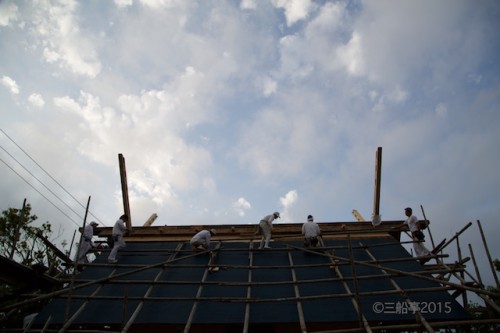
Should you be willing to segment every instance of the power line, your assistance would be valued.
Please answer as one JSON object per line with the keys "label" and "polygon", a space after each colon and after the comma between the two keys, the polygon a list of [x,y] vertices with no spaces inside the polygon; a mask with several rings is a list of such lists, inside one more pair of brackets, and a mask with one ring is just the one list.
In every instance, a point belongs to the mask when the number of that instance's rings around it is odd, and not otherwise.
{"label": "power line", "polygon": [[[15,161],[27,172],[34,178],[42,185],[53,195],[74,213],[79,217],[83,219],[82,216],[66,203],[55,193],[46,185],[38,178],[23,165],[11,154],[2,146],[0,144],[0,148],[4,151]],[[5,161],[1,160],[5,163],[6,165]]]}
{"label": "power line", "polygon": [[[62,185],[52,176],[35,160],[13,139],[2,129],[0,127],[0,131],[16,146],[34,163],[48,176],[66,193],[77,203],[83,208],[86,209],[86,207],[77,199],[69,192],[67,191],[63,185]],[[104,223],[91,212],[89,210],[89,214],[95,218],[100,224],[105,225]],[[48,189],[43,183],[30,172],[25,168],[26,172],[27,171]],[[20,162],[19,162],[9,153],[2,147],[2,149],[8,153],[12,158],[22,166]],[[54,195],[60,200],[62,200],[49,189],[50,192]],[[63,202],[67,206],[74,212],[78,215],[80,215],[76,212]],[[29,185],[33,187],[30,183]],[[27,181],[24,178],[22,179]]]}
{"label": "power line", "polygon": [[56,205],[49,199],[37,189],[21,175],[16,171],[1,158],[0,159],[1,163],[2,162],[10,169],[15,173],[22,179],[37,192],[43,197],[57,209],[64,215],[70,219],[73,223],[79,227],[80,227],[80,225],[64,212]]}

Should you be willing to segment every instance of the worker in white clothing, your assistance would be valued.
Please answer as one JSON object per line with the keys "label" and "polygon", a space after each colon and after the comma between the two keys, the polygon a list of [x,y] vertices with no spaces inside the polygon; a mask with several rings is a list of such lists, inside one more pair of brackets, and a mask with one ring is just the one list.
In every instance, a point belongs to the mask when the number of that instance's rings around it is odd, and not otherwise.
{"label": "worker in white clothing", "polygon": [[307,220],[307,222],[303,224],[302,229],[302,233],[304,236],[304,245],[305,247],[309,247],[311,246],[315,247],[317,246],[319,241],[319,237],[321,236],[321,232],[318,224],[313,221],[313,217],[312,215],[308,215]]}
{"label": "worker in white clothing", "polygon": [[[411,234],[413,241],[414,241],[413,246],[415,252],[415,256],[418,257],[429,256],[431,253],[425,246],[423,242],[424,240],[424,236],[423,232],[419,229],[419,221],[417,217],[412,214],[412,208],[408,207],[404,209],[404,211],[407,218],[401,225],[397,227],[407,226]],[[430,258],[426,258],[424,259],[420,259],[420,263],[423,264],[430,260]]]}
{"label": "worker in white clothing", "polygon": [[112,230],[113,248],[110,253],[108,257],[108,263],[117,263],[116,256],[119,249],[126,246],[125,240],[124,242],[123,237],[127,229],[126,230],[125,222],[128,221],[128,216],[124,214],[116,221],[114,225]]}
{"label": "worker in white clothing", "polygon": [[92,240],[95,231],[98,225],[94,220],[90,224],[86,225],[80,242],[76,260],[78,264],[83,264],[88,262],[87,254],[91,248],[95,248],[96,244]]}
{"label": "worker in white clothing", "polygon": [[211,236],[212,236],[216,235],[216,231],[215,229],[211,229],[209,230],[203,230],[195,234],[192,238],[190,242],[192,249],[194,252],[206,250],[209,250],[211,240]]}
{"label": "worker in white clothing", "polygon": [[280,216],[279,212],[275,212],[266,216],[260,220],[259,225],[260,232],[262,236],[260,245],[259,247],[260,249],[265,248],[270,248],[269,245],[269,240],[270,242],[273,227],[272,223],[276,218],[280,218]]}

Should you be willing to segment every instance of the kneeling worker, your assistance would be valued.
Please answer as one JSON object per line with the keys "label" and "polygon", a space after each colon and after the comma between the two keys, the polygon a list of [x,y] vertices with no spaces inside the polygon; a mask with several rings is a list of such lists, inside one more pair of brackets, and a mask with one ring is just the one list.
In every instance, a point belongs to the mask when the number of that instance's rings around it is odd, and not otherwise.
{"label": "kneeling worker", "polygon": [[212,236],[216,235],[216,231],[215,229],[211,229],[209,230],[203,230],[199,232],[193,236],[190,242],[193,251],[205,250],[209,250],[209,248],[211,240],[211,236]]}

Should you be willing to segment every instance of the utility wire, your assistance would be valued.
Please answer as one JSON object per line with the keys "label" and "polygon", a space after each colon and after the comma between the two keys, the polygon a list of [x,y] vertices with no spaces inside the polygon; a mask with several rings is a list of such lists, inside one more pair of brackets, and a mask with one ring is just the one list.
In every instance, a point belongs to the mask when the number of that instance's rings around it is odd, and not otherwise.
{"label": "utility wire", "polygon": [[[27,172],[34,178],[42,185],[53,195],[74,213],[79,217],[83,219],[83,217],[71,207],[66,203],[55,193],[46,185],[38,178],[23,165],[12,155],[2,146],[0,144],[0,148],[4,151],[15,161]],[[2,160],[4,163],[6,162]]]}
{"label": "utility wire", "polygon": [[57,209],[64,215],[73,222],[76,226],[80,227],[80,225],[74,220],[64,212],[56,205],[49,199],[37,189],[28,181],[21,175],[16,171],[1,158],[0,159],[1,163],[2,162],[10,169],[15,173],[22,179],[37,192],[43,197]]}
{"label": "utility wire", "polygon": [[[35,160],[20,146],[2,129],[0,127],[0,131],[13,143],[33,162],[48,176],[65,192],[83,208],[86,209],[86,208],[83,204],[64,188],[64,186],[62,185],[53,177]],[[95,218],[100,224],[105,225],[105,224],[91,212],[89,210],[89,214]],[[12,155],[8,153],[11,157],[12,157]],[[41,180],[36,179],[39,181]],[[74,212],[71,208],[70,209]],[[30,186],[32,186],[31,183]]]}

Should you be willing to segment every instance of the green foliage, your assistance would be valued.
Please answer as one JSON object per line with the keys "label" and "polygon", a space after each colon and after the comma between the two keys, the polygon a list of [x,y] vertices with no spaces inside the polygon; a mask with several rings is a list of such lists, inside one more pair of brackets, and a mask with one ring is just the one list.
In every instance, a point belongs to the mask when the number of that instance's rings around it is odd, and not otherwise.
{"label": "green foliage", "polygon": [[29,266],[36,263],[41,263],[48,266],[50,258],[44,245],[36,235],[40,234],[48,238],[52,232],[52,227],[50,223],[46,222],[37,227],[32,225],[37,219],[37,215],[31,215],[31,208],[30,204],[25,204],[23,208],[19,209],[14,208],[10,208],[2,212],[0,219],[0,255],[8,258],[25,265]]}

